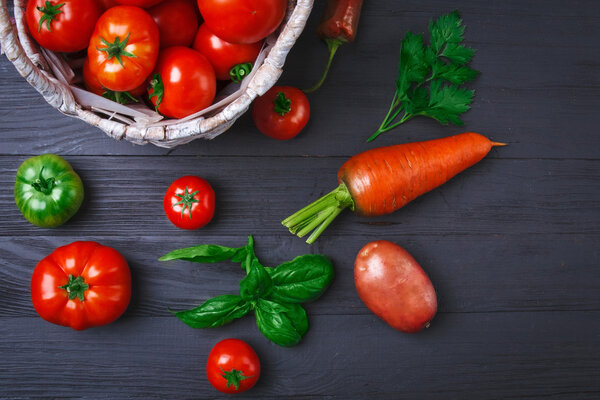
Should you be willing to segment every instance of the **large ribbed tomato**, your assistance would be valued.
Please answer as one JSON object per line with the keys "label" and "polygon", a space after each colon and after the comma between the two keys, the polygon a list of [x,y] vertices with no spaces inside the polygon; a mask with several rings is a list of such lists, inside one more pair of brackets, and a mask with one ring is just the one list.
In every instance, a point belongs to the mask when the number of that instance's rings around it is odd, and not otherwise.
{"label": "large ribbed tomato", "polygon": [[58,325],[68,326],[76,330],[81,330],[110,323],[123,314],[129,303],[131,296],[131,276],[127,262],[118,251],[95,242],[87,242],[79,241],[56,249],[49,255],[40,261],[35,268],[31,280],[31,295],[34,308],[43,319]]}
{"label": "large ribbed tomato", "polygon": [[109,9],[101,16],[97,23],[88,48],[88,53],[90,72],[96,76],[102,87],[115,91],[129,91],[141,85],[151,73],[155,65],[159,50],[159,33],[158,28],[152,17],[139,7],[127,6],[118,6]]}

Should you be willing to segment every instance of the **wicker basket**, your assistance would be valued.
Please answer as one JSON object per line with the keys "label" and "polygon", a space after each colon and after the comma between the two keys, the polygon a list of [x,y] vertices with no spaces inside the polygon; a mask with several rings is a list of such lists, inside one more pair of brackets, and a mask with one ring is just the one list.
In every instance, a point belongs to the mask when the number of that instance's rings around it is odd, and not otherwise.
{"label": "wicker basket", "polygon": [[211,139],[226,131],[249,107],[255,98],[263,94],[275,84],[281,74],[286,56],[303,30],[313,5],[313,0],[289,0],[286,16],[280,28],[267,39],[252,72],[239,84],[231,83],[219,92],[212,106],[200,112],[182,119],[165,119],[143,105],[123,106],[83,90],[76,84],[82,79],[77,72],[83,60],[70,59],[39,47],[29,35],[24,13],[27,0],[14,0],[14,23],[11,22],[6,0],[0,0],[0,41],[3,51],[19,72],[44,98],[51,105],[65,115],[78,118],[102,130],[117,140],[124,139],[137,144],[151,143],[157,146],[171,148],[198,138]]}

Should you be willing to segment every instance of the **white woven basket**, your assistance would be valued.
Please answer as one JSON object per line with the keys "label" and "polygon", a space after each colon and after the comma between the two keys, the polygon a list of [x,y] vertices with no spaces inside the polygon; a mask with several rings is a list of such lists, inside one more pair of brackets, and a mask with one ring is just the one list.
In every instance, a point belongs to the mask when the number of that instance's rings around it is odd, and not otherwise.
{"label": "white woven basket", "polygon": [[11,22],[6,0],[0,0],[0,41],[2,50],[20,73],[44,98],[48,103],[65,115],[79,118],[90,124],[99,128],[118,141],[124,139],[137,144],[151,143],[157,146],[171,148],[191,141],[198,138],[211,139],[226,131],[249,107],[253,100],[271,88],[281,75],[286,56],[303,30],[313,5],[313,0],[289,0],[288,9],[281,27],[267,39],[251,73],[239,84],[231,83],[219,92],[212,106],[200,112],[182,119],[164,119],[154,111],[143,105],[124,106],[85,91],[75,84],[82,79],[75,72],[83,60],[73,60],[39,47],[29,35],[25,18],[26,0],[14,0],[14,23]]}

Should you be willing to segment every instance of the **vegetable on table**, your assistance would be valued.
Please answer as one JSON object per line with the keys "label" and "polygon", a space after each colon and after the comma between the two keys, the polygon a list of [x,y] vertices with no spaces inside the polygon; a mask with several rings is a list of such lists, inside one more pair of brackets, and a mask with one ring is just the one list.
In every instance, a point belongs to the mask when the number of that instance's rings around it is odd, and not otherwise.
{"label": "vegetable on table", "polygon": [[462,134],[434,140],[396,145],[372,149],[355,155],[343,164],[337,174],[339,186],[331,192],[287,218],[281,223],[300,238],[312,231],[306,243],[313,243],[342,210],[349,208],[361,216],[378,216],[390,213],[402,207],[417,197],[441,185],[460,172],[480,161],[495,146],[501,146],[505,144],[491,141],[480,134],[468,132]]}
{"label": "vegetable on table", "polygon": [[139,7],[127,6],[116,6],[106,11],[100,18],[97,23],[89,44],[88,53],[90,71],[104,88],[119,92],[133,90],[144,83],[154,68],[159,53],[159,32],[156,24],[150,15]]}
{"label": "vegetable on table", "polygon": [[52,228],[62,225],[76,213],[82,204],[84,193],[84,189],[81,179],[68,162],[58,155],[50,154],[44,154],[26,159],[18,169],[14,189],[14,196],[17,207],[28,221],[35,225],[45,228]]}
{"label": "vegetable on table", "polygon": [[178,228],[191,230],[201,228],[210,222],[213,217],[215,208],[215,194],[213,189],[207,181],[200,177],[188,175],[175,180],[169,187],[166,192],[163,199],[163,208],[169,220]]}
{"label": "vegetable on table", "polygon": [[224,393],[242,393],[253,387],[257,382],[260,376],[261,367],[259,357],[251,346],[240,339],[230,338],[218,342],[212,349],[208,357],[206,369],[207,377],[212,386],[216,389]]}
{"label": "vegetable on table", "polygon": [[255,43],[265,38],[276,30],[283,20],[288,4],[287,0],[197,0],[198,7],[205,23],[215,35],[228,42],[242,44]]}
{"label": "vegetable on table", "polygon": [[74,52],[87,48],[96,23],[102,12],[100,5],[94,0],[28,0],[25,13],[27,25],[30,33],[37,43],[47,49],[58,52]]}
{"label": "vegetable on table", "polygon": [[408,333],[414,333],[428,327],[437,310],[437,299],[435,290],[428,276],[414,258],[403,248],[392,242],[384,240],[378,240],[366,244],[359,252],[356,258],[354,271],[355,285],[360,298],[371,311],[397,330]]}
{"label": "vegetable on table", "polygon": [[55,324],[70,327],[76,330],[81,330],[110,323],[116,320],[127,309],[131,296],[131,277],[129,268],[123,256],[113,248],[89,241],[78,241],[56,249],[37,264],[31,277],[31,295],[34,308],[43,319]]}
{"label": "vegetable on table", "polygon": [[265,135],[278,140],[288,140],[298,135],[309,121],[310,113],[310,104],[305,94],[300,90],[296,88],[288,86],[274,86],[261,96],[254,101],[252,108],[252,114],[253,120],[257,128]]}
{"label": "vegetable on table", "polygon": [[422,35],[415,35],[408,31],[402,42],[399,65],[399,75],[396,82],[396,89],[388,112],[378,129],[368,138],[368,142],[373,140],[381,134],[392,129],[416,116],[424,116],[432,118],[443,124],[463,125],[460,115],[469,110],[475,91],[462,88],[461,84],[473,80],[479,72],[467,66],[476,51],[462,44],[465,27],[457,11],[444,15],[429,24],[430,38],[430,45],[426,46]]}
{"label": "vegetable on table", "polygon": [[332,264],[325,256],[309,254],[297,257],[274,268],[263,266],[255,255],[253,237],[249,236],[248,245],[238,248],[233,248],[215,245],[202,245],[173,251],[160,258],[159,261],[182,260],[203,263],[211,263],[229,260],[241,264],[247,276],[239,282],[239,295],[227,294],[211,298],[198,307],[189,310],[174,312],[178,318],[192,328],[212,328],[221,326],[254,311],[258,328],[267,339],[281,346],[288,347],[296,345],[307,332],[309,328],[308,316],[301,303],[316,300],[330,284],[334,274]]}
{"label": "vegetable on table", "polygon": [[327,63],[320,79],[313,87],[303,90],[307,94],[315,91],[322,85],[326,78],[334,57],[340,45],[354,41],[356,35],[362,7],[363,0],[328,0],[317,31],[318,36],[327,44],[329,55]]}
{"label": "vegetable on table", "polygon": [[148,13],[152,16],[159,29],[160,48],[165,48],[178,45],[185,46],[191,46],[199,26],[199,14],[195,0],[166,0],[148,9]]}
{"label": "vegetable on table", "polygon": [[211,31],[205,23],[200,26],[195,36],[192,47],[207,57],[215,70],[217,80],[232,80],[239,83],[246,76],[252,71],[253,65],[259,54],[263,44],[262,40],[256,43],[242,44],[237,44],[228,42],[220,38]]}
{"label": "vegetable on table", "polygon": [[181,46],[175,46],[161,50],[148,90],[148,95],[157,112],[165,116],[173,118],[182,118],[195,113],[211,105],[216,93],[216,79],[214,69],[206,57],[196,50]]}

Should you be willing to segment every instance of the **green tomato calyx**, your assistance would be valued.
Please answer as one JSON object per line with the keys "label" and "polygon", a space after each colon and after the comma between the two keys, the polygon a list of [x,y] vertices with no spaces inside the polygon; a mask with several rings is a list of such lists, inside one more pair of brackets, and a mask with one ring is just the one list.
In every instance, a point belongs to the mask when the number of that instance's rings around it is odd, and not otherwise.
{"label": "green tomato calyx", "polygon": [[44,166],[40,171],[39,177],[32,183],[32,187],[36,190],[46,195],[50,194],[55,186],[55,178],[51,177],[46,179],[43,178],[43,174]]}
{"label": "green tomato calyx", "polygon": [[99,51],[103,51],[107,53],[109,59],[116,57],[121,66],[125,68],[122,61],[122,56],[131,57],[137,57],[132,53],[125,51],[125,46],[126,48],[130,35],[130,31],[126,38],[121,42],[118,36],[115,39],[114,43],[111,43],[101,37],[100,39],[107,47],[98,48]]}
{"label": "green tomato calyx", "polygon": [[82,276],[75,277],[71,274],[69,274],[68,279],[68,283],[62,286],[59,286],[60,289],[66,290],[68,294],[68,297],[71,301],[77,297],[80,301],[84,301],[84,294],[87,289],[89,289],[89,285],[85,282]]}
{"label": "green tomato calyx", "polygon": [[50,1],[46,1],[44,7],[35,7],[43,14],[40,18],[38,28],[38,32],[40,32],[43,25],[45,22],[48,31],[51,32],[51,22],[55,20],[55,17],[59,14],[63,12],[59,9],[65,5],[65,3],[61,3],[56,5],[52,5]]}
{"label": "green tomato calyx", "polygon": [[239,383],[243,380],[254,377],[252,376],[245,376],[241,370],[231,369],[233,370],[227,371],[223,370],[223,368],[220,368],[222,372],[221,376],[227,380],[226,387],[234,386],[235,390],[239,390]]}
{"label": "green tomato calyx", "polygon": [[181,214],[182,219],[186,208],[190,211],[188,213],[190,220],[192,217],[192,207],[193,203],[198,203],[199,201],[193,197],[200,192],[198,191],[192,192],[188,192],[188,187],[186,186],[183,194],[176,194],[174,195],[182,199],[171,206],[174,207],[178,205],[182,205]]}
{"label": "green tomato calyx", "polygon": [[291,111],[291,100],[287,98],[283,92],[278,92],[274,100],[274,111],[282,116],[286,114]]}
{"label": "green tomato calyx", "polygon": [[248,63],[239,64],[232,67],[229,73],[230,77],[233,82],[240,83],[243,79],[245,77],[251,72],[253,67],[252,63],[248,62]]}

